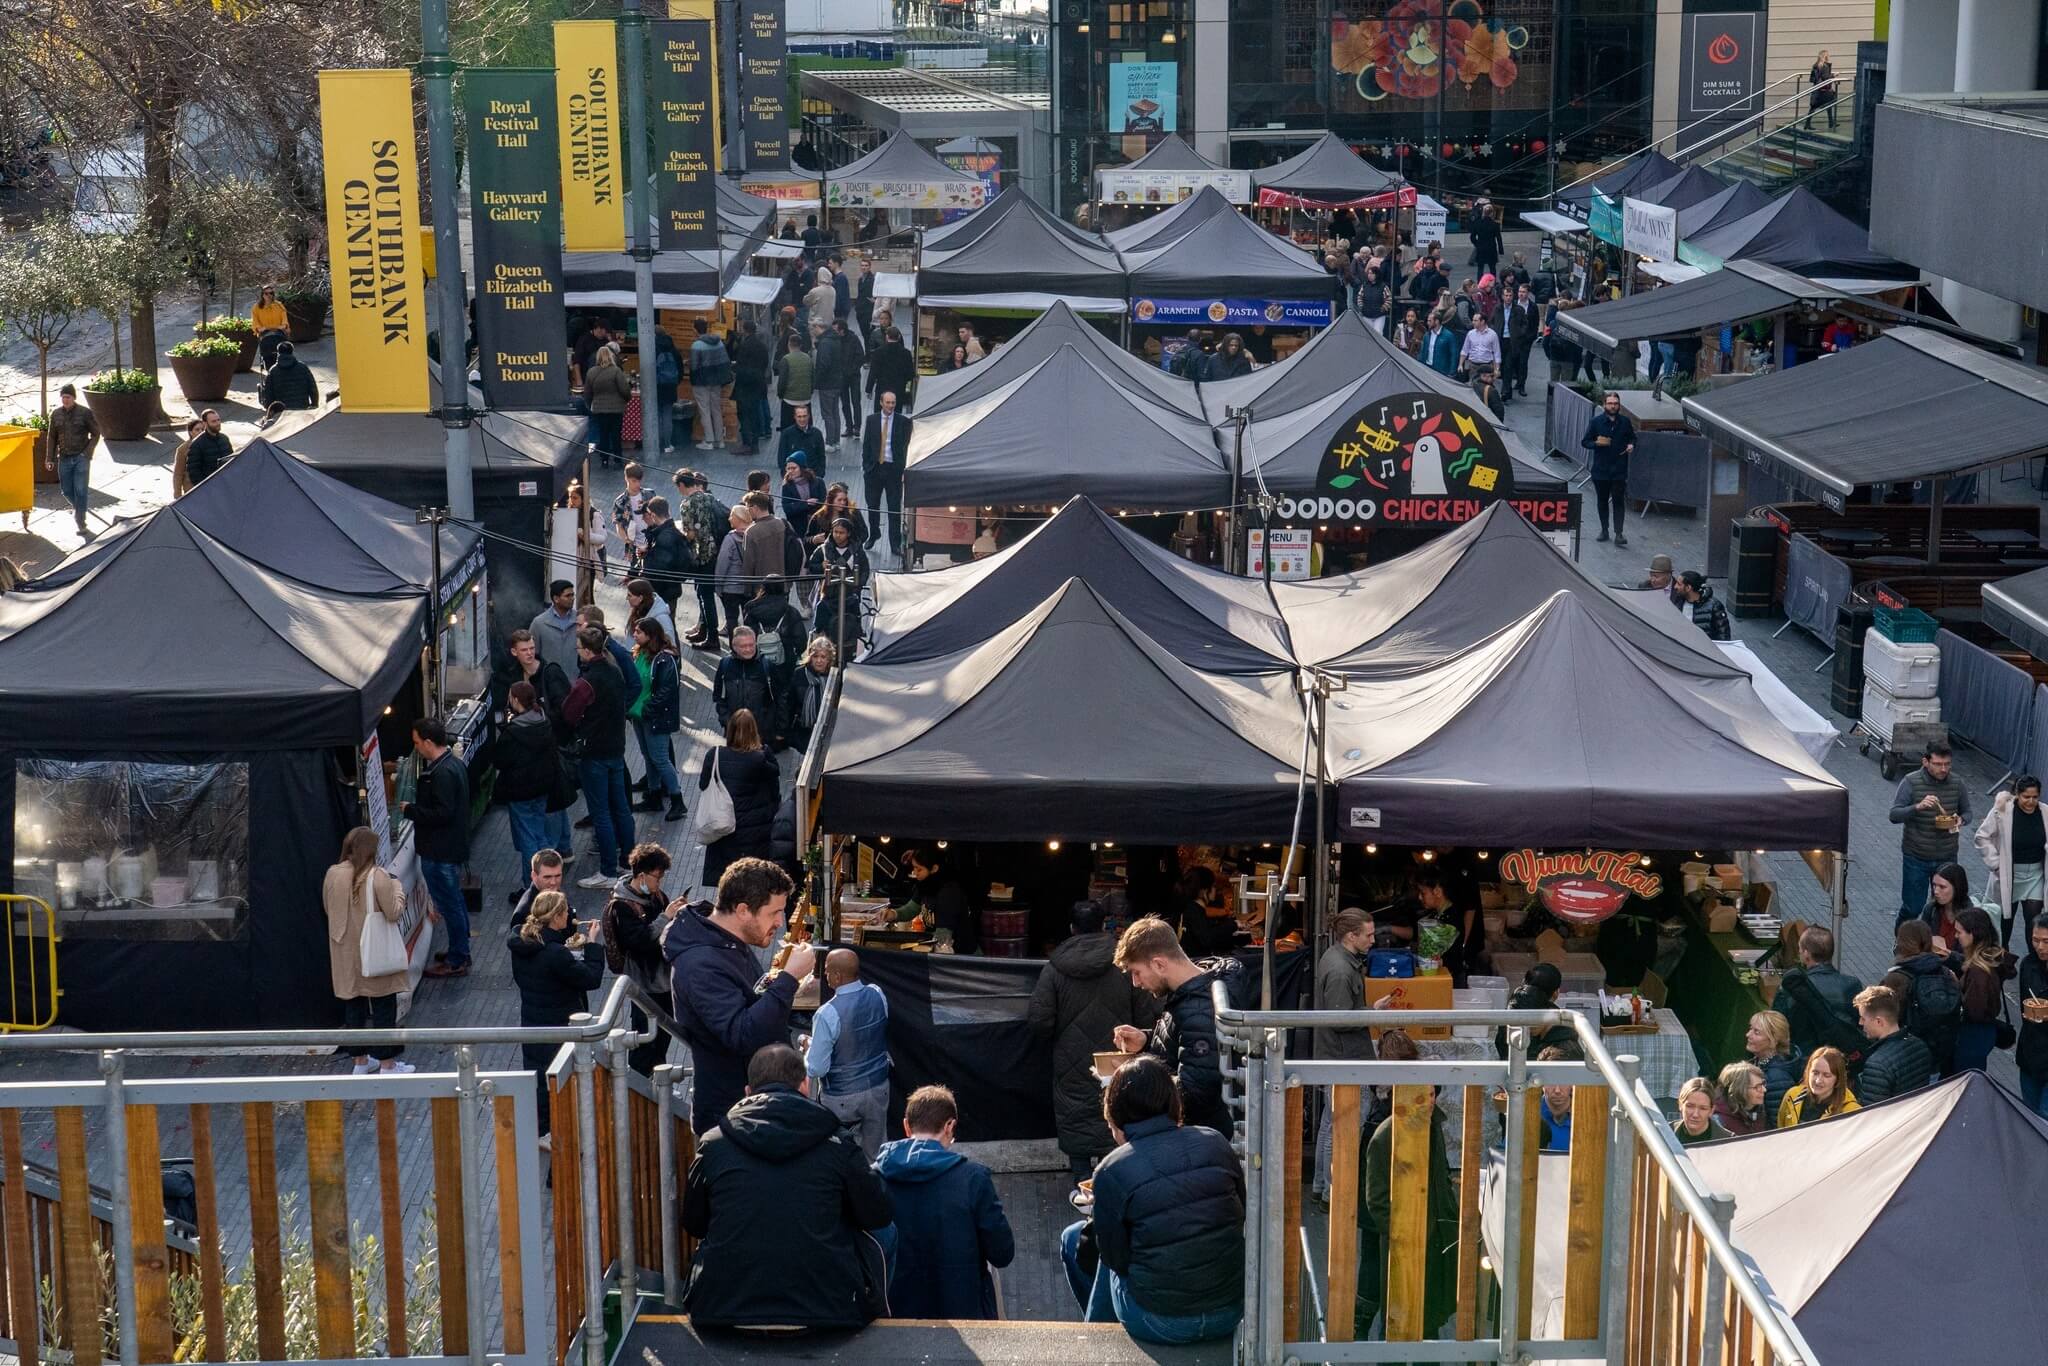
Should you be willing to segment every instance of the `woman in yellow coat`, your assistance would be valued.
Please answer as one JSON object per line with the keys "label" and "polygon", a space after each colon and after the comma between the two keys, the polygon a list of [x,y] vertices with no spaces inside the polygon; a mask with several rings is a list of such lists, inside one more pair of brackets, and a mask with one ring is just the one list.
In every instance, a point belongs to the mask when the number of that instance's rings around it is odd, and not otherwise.
{"label": "woman in yellow coat", "polygon": [[[364,925],[372,910],[394,924],[401,922],[405,905],[404,891],[393,876],[378,864],[379,840],[369,827],[356,827],[344,839],[340,860],[326,872],[321,895],[328,923],[332,990],[344,1007],[344,1024],[350,1028],[395,1029],[397,996],[409,986],[409,973],[403,969],[368,977],[362,971],[361,941]],[[353,1049],[354,1072],[412,1072],[412,1066],[398,1060],[399,1047]]]}
{"label": "woman in yellow coat", "polygon": [[1814,1050],[1808,1057],[1802,1082],[1787,1093],[1779,1108],[1777,1127],[1782,1129],[1855,1111],[1861,1108],[1848,1083],[1846,1059],[1837,1048],[1824,1046]]}

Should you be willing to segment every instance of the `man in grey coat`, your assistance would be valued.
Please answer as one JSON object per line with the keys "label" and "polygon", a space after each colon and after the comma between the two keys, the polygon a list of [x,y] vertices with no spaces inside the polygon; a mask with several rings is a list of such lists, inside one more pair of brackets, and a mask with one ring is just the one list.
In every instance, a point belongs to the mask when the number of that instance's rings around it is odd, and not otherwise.
{"label": "man in grey coat", "polygon": [[[1369,914],[1349,907],[1332,918],[1329,944],[1316,965],[1316,1008],[1324,1011],[1355,1011],[1367,1008],[1365,993],[1365,967],[1376,929]],[[1314,1057],[1320,1060],[1371,1060],[1375,1056],[1370,1030],[1365,1026],[1318,1026],[1313,1032]],[[1328,1199],[1333,1145],[1332,1105],[1335,1088],[1326,1088],[1316,1146],[1313,1192],[1318,1199]],[[1387,997],[1372,1005],[1382,1005]]]}

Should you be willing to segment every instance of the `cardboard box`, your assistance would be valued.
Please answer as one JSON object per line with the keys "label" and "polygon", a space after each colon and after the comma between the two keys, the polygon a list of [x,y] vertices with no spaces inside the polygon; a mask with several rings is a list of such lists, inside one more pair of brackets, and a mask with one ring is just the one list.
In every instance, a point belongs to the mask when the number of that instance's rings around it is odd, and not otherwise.
{"label": "cardboard box", "polygon": [[[1393,996],[1385,1007],[1389,1009],[1443,1010],[1455,1008],[1452,981],[1447,973],[1440,971],[1423,976],[1396,979],[1367,977],[1365,984],[1365,998],[1369,1006],[1384,996]],[[1417,1026],[1407,1031],[1416,1040],[1448,1040],[1452,1035],[1450,1026]],[[1375,1028],[1373,1032],[1376,1040],[1382,1031]]]}

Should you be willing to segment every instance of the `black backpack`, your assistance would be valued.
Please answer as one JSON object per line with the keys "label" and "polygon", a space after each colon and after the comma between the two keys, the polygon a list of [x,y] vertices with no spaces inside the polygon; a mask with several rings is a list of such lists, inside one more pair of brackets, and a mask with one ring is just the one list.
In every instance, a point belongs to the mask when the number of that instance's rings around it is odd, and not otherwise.
{"label": "black backpack", "polygon": [[1858,1026],[1844,1021],[1820,996],[1818,992],[1803,974],[1787,975],[1782,982],[1781,991],[1798,1000],[1802,1008],[1819,1021],[1822,1042],[1840,1051],[1853,1069],[1860,1069],[1869,1041]]}
{"label": "black backpack", "polygon": [[1935,973],[1914,974],[1910,991],[1906,994],[1903,1027],[1928,1045],[1938,1066],[1945,1067],[1952,1054],[1961,1019],[1962,998],[1959,984],[1952,973],[1943,970]]}

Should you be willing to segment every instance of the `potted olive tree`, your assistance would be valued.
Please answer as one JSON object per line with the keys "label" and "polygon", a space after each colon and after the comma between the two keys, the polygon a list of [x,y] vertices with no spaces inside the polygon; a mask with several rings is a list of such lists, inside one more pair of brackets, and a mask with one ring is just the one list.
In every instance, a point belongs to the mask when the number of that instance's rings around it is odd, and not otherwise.
{"label": "potted olive tree", "polygon": [[[37,352],[40,396],[36,421],[26,424],[45,430],[49,408],[49,355],[80,315],[91,308],[90,267],[79,250],[79,236],[66,216],[53,215],[20,237],[0,243],[0,331],[17,331]],[[40,443],[34,469],[39,483],[52,481],[55,474],[45,469],[47,437]]]}
{"label": "potted olive tree", "polygon": [[239,343],[229,336],[199,335],[170,347],[167,354],[185,399],[194,406],[226,399],[232,382],[241,349]]}
{"label": "potted olive tree", "polygon": [[135,356],[133,368],[124,368],[122,349],[123,325],[141,300],[151,299],[177,282],[180,274],[179,261],[145,225],[123,234],[94,234],[83,239],[91,259],[93,306],[109,318],[114,363],[111,371],[100,374],[87,386],[85,398],[111,439],[139,439],[148,428],[132,426],[137,410],[145,410],[140,420],[152,426],[162,415],[160,383],[154,357]]}
{"label": "potted olive tree", "polygon": [[251,319],[237,315],[223,315],[196,323],[194,327],[194,335],[226,338],[235,342],[239,348],[235,368],[237,373],[252,372],[259,345],[259,337]]}

